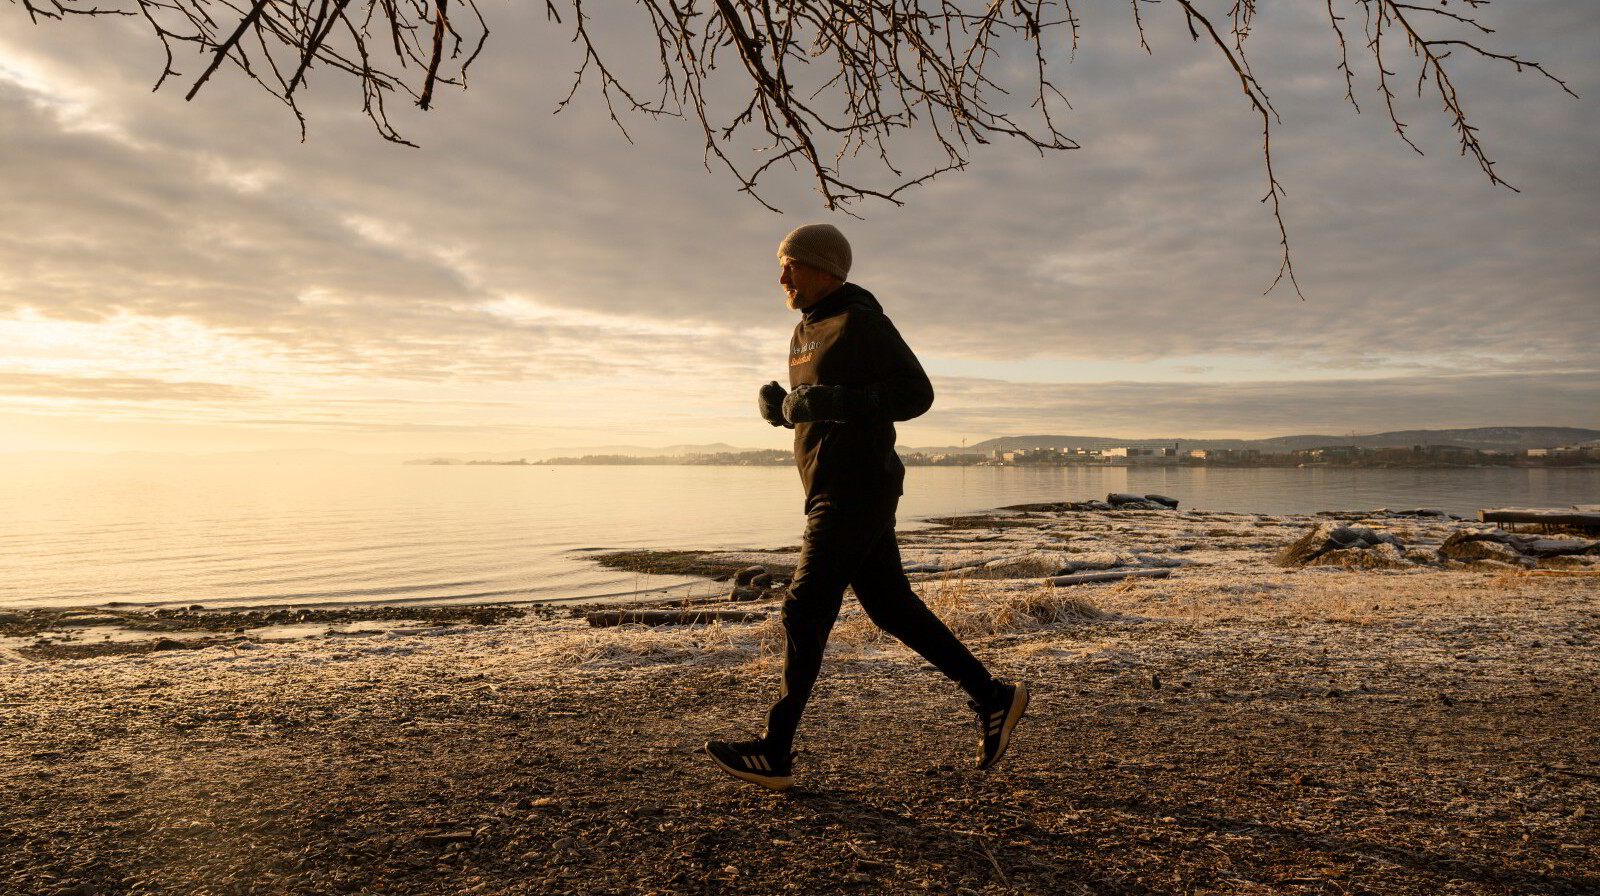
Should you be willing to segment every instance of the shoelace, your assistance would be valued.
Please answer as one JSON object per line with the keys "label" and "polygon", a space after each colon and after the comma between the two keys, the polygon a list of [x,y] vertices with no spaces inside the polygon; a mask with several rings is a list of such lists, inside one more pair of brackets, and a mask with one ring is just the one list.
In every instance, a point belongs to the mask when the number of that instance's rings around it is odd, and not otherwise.
{"label": "shoelace", "polygon": [[968,700],[968,706],[978,715],[986,735],[993,735],[998,733],[1003,725],[1009,706],[998,706],[991,710],[986,710],[975,700]]}

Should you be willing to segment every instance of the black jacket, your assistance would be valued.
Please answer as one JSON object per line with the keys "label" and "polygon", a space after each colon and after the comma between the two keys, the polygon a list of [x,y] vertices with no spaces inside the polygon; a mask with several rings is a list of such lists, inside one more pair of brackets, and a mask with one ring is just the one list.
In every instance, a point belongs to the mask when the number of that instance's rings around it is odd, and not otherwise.
{"label": "black jacket", "polygon": [[805,311],[791,338],[789,366],[791,388],[805,384],[848,387],[844,422],[800,423],[795,428],[795,458],[805,489],[808,509],[819,498],[846,505],[881,503],[903,494],[904,468],[894,450],[896,435],[894,422],[912,419],[926,412],[933,402],[933,388],[920,364],[870,292],[847,282]]}

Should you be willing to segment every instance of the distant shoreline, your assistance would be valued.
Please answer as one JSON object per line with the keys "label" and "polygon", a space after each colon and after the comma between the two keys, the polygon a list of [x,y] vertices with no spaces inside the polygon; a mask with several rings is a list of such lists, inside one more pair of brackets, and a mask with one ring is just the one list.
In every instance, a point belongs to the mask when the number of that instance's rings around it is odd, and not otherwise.
{"label": "distant shoreline", "polygon": [[[968,463],[934,462],[901,454],[901,461],[908,467],[966,467],[1035,469],[1057,467],[1128,469],[1132,468],[1271,469],[1322,468],[1351,469],[1580,469],[1600,469],[1600,462],[1574,462],[1563,459],[1533,460],[1519,458],[1508,462],[1457,463],[1441,461],[1421,462],[1359,461],[1350,462],[1277,460],[1263,459],[1257,462],[1184,460],[1174,463],[1120,463],[1088,460],[1015,463],[985,461]],[[789,467],[795,462],[785,450],[780,459],[750,458],[730,460],[707,459],[699,457],[665,457],[598,456],[575,458],[555,458],[533,461],[522,459],[505,461],[438,458],[406,460],[402,466],[739,466]]]}

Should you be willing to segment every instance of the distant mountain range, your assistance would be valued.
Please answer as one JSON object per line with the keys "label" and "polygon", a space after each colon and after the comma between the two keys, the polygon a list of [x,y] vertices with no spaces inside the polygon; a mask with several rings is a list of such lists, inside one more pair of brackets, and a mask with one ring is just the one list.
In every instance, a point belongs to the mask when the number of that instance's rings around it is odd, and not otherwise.
{"label": "distant mountain range", "polygon": [[924,447],[909,449],[924,453],[991,453],[996,450],[1015,450],[1023,448],[1082,448],[1110,445],[1179,445],[1184,449],[1255,449],[1267,453],[1285,453],[1296,450],[1345,445],[1371,449],[1419,445],[1454,446],[1487,451],[1517,452],[1530,448],[1554,447],[1600,441],[1600,430],[1565,427],[1483,427],[1466,429],[1430,430],[1409,430],[1367,434],[1324,435],[1318,434],[1292,435],[1253,440],[1167,438],[1143,439],[1091,436],[1034,435],[993,438],[966,446]]}

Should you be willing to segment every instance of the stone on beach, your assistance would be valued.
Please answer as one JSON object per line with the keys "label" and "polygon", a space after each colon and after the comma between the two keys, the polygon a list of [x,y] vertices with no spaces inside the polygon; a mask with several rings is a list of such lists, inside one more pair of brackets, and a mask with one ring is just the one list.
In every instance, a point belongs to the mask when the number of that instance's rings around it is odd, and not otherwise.
{"label": "stone on beach", "polygon": [[[1600,563],[1600,542],[1586,539],[1523,536],[1496,530],[1454,529],[1437,545],[1409,545],[1396,536],[1367,527],[1345,525],[1328,520],[1319,522],[1307,533],[1276,556],[1275,562],[1282,567],[1321,566],[1376,569],[1397,569],[1446,566],[1453,568],[1471,567],[1484,571],[1571,567],[1584,568]],[[1350,519],[1352,514],[1318,514],[1324,516]],[[1420,518],[1440,518],[1429,514]]]}
{"label": "stone on beach", "polygon": [[1179,501],[1166,496],[1154,494],[1144,495],[1128,493],[1109,493],[1105,502],[1115,509],[1146,509],[1150,510],[1169,509],[1176,509]]}
{"label": "stone on beach", "polygon": [[1023,508],[1057,511],[1096,512],[1115,510],[1177,510],[1179,505],[1179,500],[1160,494],[1109,493],[1104,500],[1091,499],[1082,501],[1071,501],[1053,505],[1018,505]]}
{"label": "stone on beach", "polygon": [[1298,540],[1278,554],[1275,561],[1278,565],[1288,567],[1314,565],[1349,566],[1372,568],[1397,568],[1411,565],[1402,553],[1407,547],[1398,537],[1365,527],[1339,525],[1332,522],[1320,522]]}
{"label": "stone on beach", "polygon": [[1600,541],[1576,538],[1543,538],[1517,535],[1496,530],[1465,529],[1452,533],[1439,548],[1439,553],[1446,558],[1465,562],[1492,561],[1532,568],[1542,560],[1572,557],[1600,557]]}
{"label": "stone on beach", "polygon": [[1441,556],[1464,562],[1489,561],[1516,565],[1531,566],[1533,562],[1510,544],[1494,539],[1472,537],[1470,533],[1454,533],[1441,545],[1440,552]]}
{"label": "stone on beach", "polygon": [[735,585],[740,586],[747,586],[751,584],[753,579],[758,576],[767,574],[766,567],[759,565],[752,565],[739,570],[736,574],[734,580]]}
{"label": "stone on beach", "polygon": [[787,580],[779,579],[763,565],[751,565],[739,570],[734,576],[734,586],[728,596],[728,600],[735,602],[753,601],[770,597],[788,586]]}

